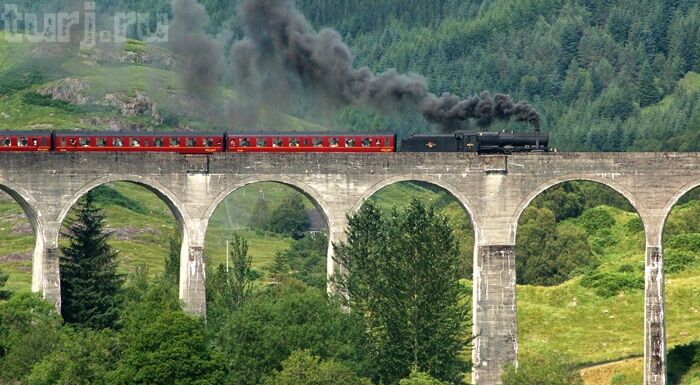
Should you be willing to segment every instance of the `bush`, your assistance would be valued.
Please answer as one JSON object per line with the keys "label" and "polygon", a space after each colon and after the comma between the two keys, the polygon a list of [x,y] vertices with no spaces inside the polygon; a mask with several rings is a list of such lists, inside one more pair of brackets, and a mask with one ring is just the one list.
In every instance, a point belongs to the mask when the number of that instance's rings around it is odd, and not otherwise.
{"label": "bush", "polygon": [[578,219],[579,224],[585,228],[590,235],[596,234],[598,232],[602,229],[608,229],[615,224],[615,220],[605,207],[597,207],[585,211]]}
{"label": "bush", "polygon": [[587,288],[594,289],[599,296],[607,297],[611,297],[623,291],[630,290],[644,290],[644,276],[643,272],[599,272],[586,275],[581,281],[581,285]]}
{"label": "bush", "polygon": [[688,267],[694,263],[696,259],[696,255],[687,251],[683,250],[672,249],[667,251],[664,255],[664,271],[667,273],[678,273],[684,271]]}
{"label": "bush", "polygon": [[675,249],[682,250],[695,253],[700,253],[700,233],[689,233],[687,234],[680,234],[673,237],[667,242],[666,247],[668,249]]}
{"label": "bush", "polygon": [[268,377],[264,383],[266,385],[372,385],[369,379],[358,377],[354,372],[344,365],[333,360],[327,361],[323,361],[319,357],[313,356],[307,351],[296,351],[289,356],[282,364],[282,371],[274,371],[272,375]]}
{"label": "bush", "polygon": [[644,231],[644,225],[640,217],[636,216],[638,217],[634,217],[628,221],[625,225],[628,234],[632,234],[639,233]]}

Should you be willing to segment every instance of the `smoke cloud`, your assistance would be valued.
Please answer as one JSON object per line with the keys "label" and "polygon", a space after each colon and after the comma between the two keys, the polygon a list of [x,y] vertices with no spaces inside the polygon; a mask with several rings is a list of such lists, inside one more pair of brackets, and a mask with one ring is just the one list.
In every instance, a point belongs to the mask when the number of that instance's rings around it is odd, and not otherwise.
{"label": "smoke cloud", "polygon": [[170,46],[175,53],[187,59],[185,76],[184,80],[186,91],[204,97],[208,97],[213,89],[217,84],[223,68],[222,63],[222,45],[205,33],[205,29],[209,23],[209,18],[204,7],[193,0],[173,0],[172,4],[174,17],[170,30]]}
{"label": "smoke cloud", "polygon": [[[492,95],[486,92],[464,99],[448,93],[438,96],[430,92],[425,78],[415,74],[401,74],[392,69],[375,75],[368,67],[354,68],[354,56],[337,31],[326,28],[316,32],[291,0],[245,0],[240,8],[245,37],[232,45],[229,72],[236,84],[246,90],[251,97],[279,101],[290,97],[291,90],[301,87],[319,97],[322,104],[337,107],[355,105],[374,108],[387,112],[398,112],[408,105],[416,109],[429,122],[448,130],[464,127],[471,118],[484,127],[495,120],[515,120],[529,123],[539,129],[540,118],[535,109],[525,101],[514,103],[510,96],[501,94]],[[186,77],[187,89],[202,93],[214,86],[221,72],[221,47],[203,31],[209,20],[204,9],[193,0],[172,0],[175,17],[172,28],[173,49],[178,53],[189,58],[192,63]]]}
{"label": "smoke cloud", "polygon": [[449,128],[458,127],[469,119],[475,119],[485,126],[494,120],[505,120],[513,118],[539,127],[539,116],[535,109],[526,102],[514,103],[509,96],[501,94],[491,96],[487,91],[463,100],[456,96],[448,93],[438,96],[430,92],[426,80],[416,74],[399,74],[394,69],[376,75],[366,67],[355,69],[353,65],[353,54],[336,31],[325,29],[316,32],[291,0],[247,0],[241,7],[246,37],[233,46],[234,76],[238,84],[254,92],[266,74],[283,73],[292,74],[300,79],[302,85],[309,87],[333,104],[340,106],[361,105],[392,111],[406,104],[414,105],[427,121]]}

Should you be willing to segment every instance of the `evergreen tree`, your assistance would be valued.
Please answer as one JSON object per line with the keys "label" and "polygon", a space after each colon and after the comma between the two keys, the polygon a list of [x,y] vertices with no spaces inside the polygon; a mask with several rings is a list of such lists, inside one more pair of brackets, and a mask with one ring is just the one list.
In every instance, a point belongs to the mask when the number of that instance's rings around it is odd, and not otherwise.
{"label": "evergreen tree", "polygon": [[658,102],[660,95],[654,81],[654,75],[648,60],[642,67],[639,77],[638,94],[640,107],[645,107]]}
{"label": "evergreen tree", "polygon": [[432,208],[426,208],[419,200],[413,200],[404,212],[395,211],[386,219],[374,202],[366,202],[360,212],[349,219],[348,241],[336,248],[337,258],[348,270],[347,276],[339,279],[340,288],[348,294],[350,308],[365,318],[368,337],[372,346],[372,361],[377,364],[379,378],[373,379],[391,385],[408,376],[413,369],[425,372],[440,380],[457,383],[465,367],[459,356],[466,343],[462,332],[469,329],[466,325],[466,309],[460,305],[461,291],[459,284],[459,250],[451,227],[446,219],[436,214]]}
{"label": "evergreen tree", "polygon": [[229,243],[229,265],[220,264],[213,273],[208,273],[207,288],[206,294],[208,303],[208,317],[214,322],[224,318],[231,311],[239,307],[250,294],[252,286],[252,273],[251,269],[252,257],[248,255],[248,247],[247,240],[234,232],[232,239]]}
{"label": "evergreen tree", "polygon": [[270,210],[267,201],[261,197],[257,201],[254,207],[253,214],[250,221],[250,226],[255,229],[265,229],[270,219]]}
{"label": "evergreen tree", "polygon": [[180,242],[177,235],[173,234],[169,239],[169,252],[165,259],[165,265],[164,276],[167,281],[177,285],[179,284],[180,268],[180,257],[181,247]]}
{"label": "evergreen tree", "polygon": [[117,326],[121,304],[120,291],[124,278],[117,274],[117,253],[109,246],[108,241],[111,234],[104,230],[104,212],[95,205],[92,192],[88,192],[78,205],[75,216],[70,220],[66,230],[62,235],[68,238],[68,246],[61,247],[62,255],[60,259],[61,283],[61,312],[66,322],[95,329],[112,328]]}
{"label": "evergreen tree", "polygon": [[4,271],[0,270],[0,300],[3,300],[9,298],[10,294],[10,292],[6,290],[2,289],[6,283],[9,278],[9,274],[5,273]]}

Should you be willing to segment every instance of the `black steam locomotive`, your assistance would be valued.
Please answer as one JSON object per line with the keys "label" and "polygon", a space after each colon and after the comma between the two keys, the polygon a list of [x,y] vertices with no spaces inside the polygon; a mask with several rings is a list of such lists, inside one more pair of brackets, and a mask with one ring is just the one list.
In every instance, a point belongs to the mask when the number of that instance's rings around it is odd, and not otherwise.
{"label": "black steam locomotive", "polygon": [[518,132],[512,131],[490,132],[468,131],[459,131],[448,134],[414,134],[401,141],[400,152],[475,152],[481,154],[528,152],[548,152],[548,134],[537,131],[533,132]]}

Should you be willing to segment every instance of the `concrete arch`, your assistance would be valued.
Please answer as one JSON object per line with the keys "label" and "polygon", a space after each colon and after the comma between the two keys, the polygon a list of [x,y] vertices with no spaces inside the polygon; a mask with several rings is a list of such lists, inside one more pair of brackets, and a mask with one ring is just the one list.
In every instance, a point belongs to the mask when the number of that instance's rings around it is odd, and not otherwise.
{"label": "concrete arch", "polygon": [[[329,205],[317,191],[306,183],[284,176],[256,176],[245,179],[227,187],[216,197],[206,211],[204,218],[204,232],[206,233],[210,219],[216,209],[225,199],[236,191],[248,185],[263,182],[270,182],[283,184],[292,188],[303,194],[310,199],[316,208],[321,211],[328,228],[327,270],[327,276],[330,277],[335,271],[334,251],[333,244],[337,241],[336,237],[337,229],[334,217]],[[328,291],[332,291],[332,288],[329,283]]]}
{"label": "concrete arch", "polygon": [[479,221],[476,212],[472,209],[472,205],[468,198],[456,188],[450,184],[445,182],[441,179],[430,176],[422,175],[406,174],[385,179],[375,184],[365,191],[361,197],[356,201],[352,208],[353,213],[358,212],[366,200],[370,198],[380,190],[390,185],[398,183],[415,181],[429,183],[439,187],[451,194],[460,204],[464,210],[468,213],[472,224],[475,237],[475,242],[478,238],[479,231],[478,227]]}
{"label": "concrete arch", "polygon": [[176,195],[171,192],[164,186],[154,180],[136,175],[111,175],[90,181],[83,186],[78,190],[66,201],[59,214],[57,219],[57,223],[62,224],[71,208],[76,204],[79,199],[87,193],[95,188],[108,183],[119,182],[128,182],[140,185],[146,188],[158,196],[168,206],[175,217],[183,239],[187,236],[185,223],[190,223],[190,218],[185,206]]}
{"label": "concrete arch", "polygon": [[220,193],[216,197],[207,209],[204,218],[207,227],[210,219],[216,209],[227,197],[245,186],[257,183],[266,182],[280,183],[288,186],[298,191],[308,197],[312,202],[322,213],[330,232],[334,227],[333,217],[329,206],[318,192],[310,186],[300,181],[283,176],[256,176],[245,179],[227,187]]}
{"label": "concrete arch", "polygon": [[662,240],[663,236],[663,232],[665,228],[667,221],[673,208],[678,202],[681,198],[689,193],[696,188],[700,187],[700,180],[695,179],[691,182],[686,184],[678,189],[672,196],[661,211],[660,217],[658,221],[659,225],[658,230],[657,228],[658,234],[659,245],[654,245],[661,247]]}
{"label": "concrete arch", "polygon": [[0,189],[12,197],[20,206],[28,218],[34,234],[35,244],[32,259],[32,283],[31,288],[33,292],[38,292],[42,291],[43,285],[43,260],[45,243],[43,227],[41,222],[42,214],[36,201],[29,193],[20,187],[4,180],[0,179]]}
{"label": "concrete arch", "polygon": [[609,179],[599,176],[574,174],[559,177],[548,180],[538,186],[523,199],[518,206],[511,221],[509,228],[509,242],[514,245],[516,241],[518,222],[524,211],[532,202],[538,196],[547,190],[563,183],[578,181],[586,181],[601,184],[614,190],[627,199],[636,211],[642,220],[645,230],[645,235],[648,241],[650,232],[649,221],[645,214],[645,209],[641,204],[637,202],[633,194],[625,187]]}

